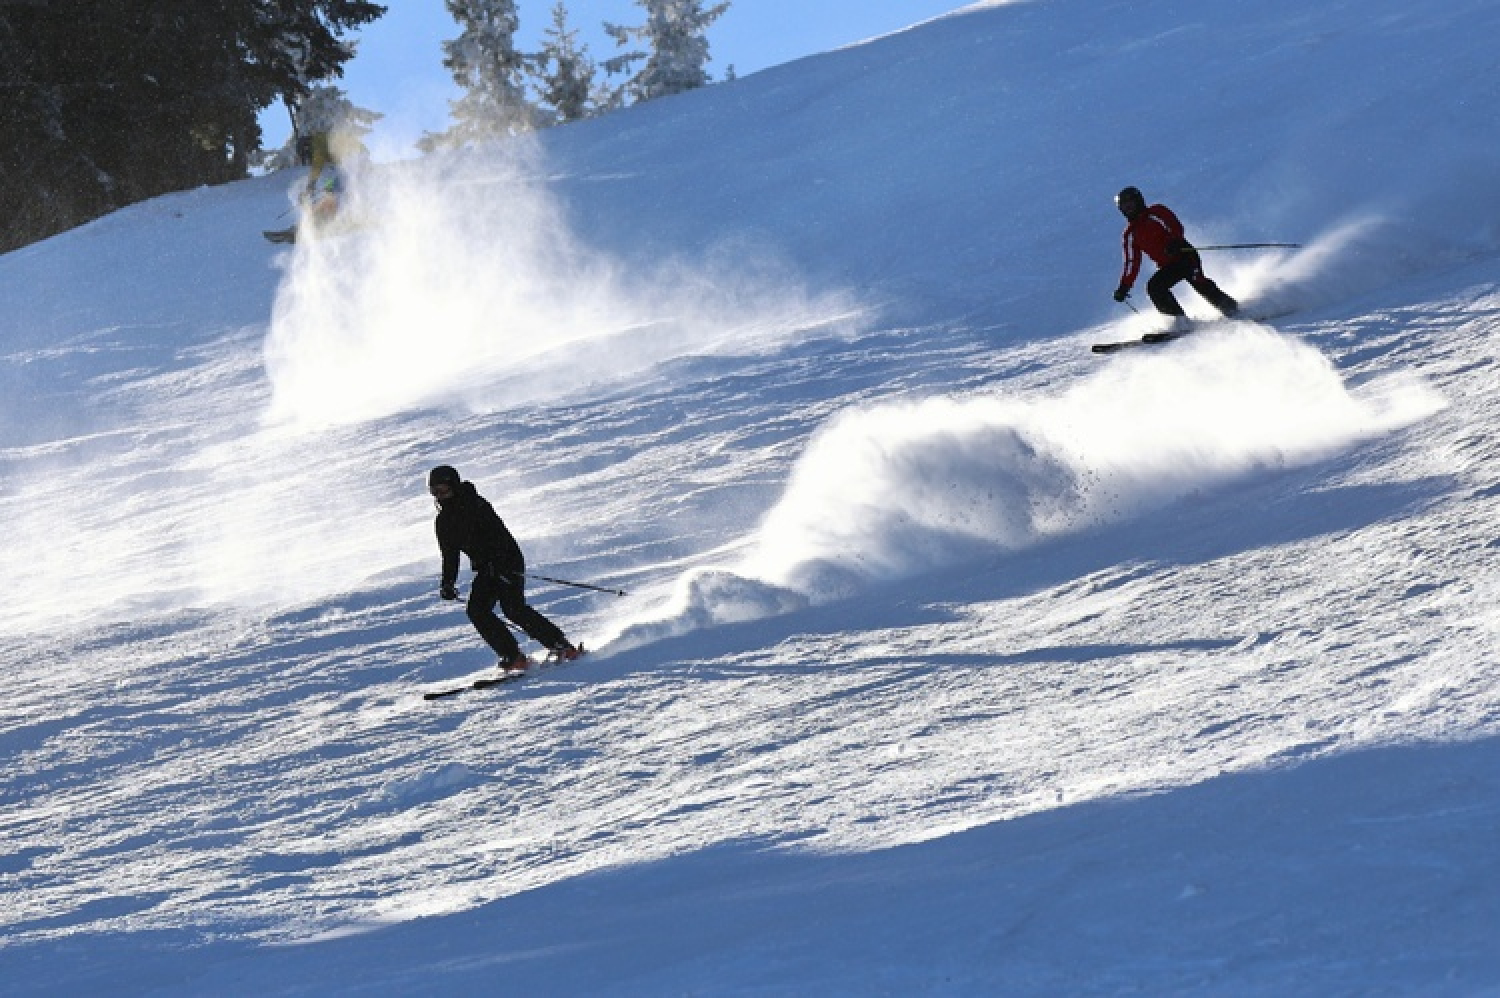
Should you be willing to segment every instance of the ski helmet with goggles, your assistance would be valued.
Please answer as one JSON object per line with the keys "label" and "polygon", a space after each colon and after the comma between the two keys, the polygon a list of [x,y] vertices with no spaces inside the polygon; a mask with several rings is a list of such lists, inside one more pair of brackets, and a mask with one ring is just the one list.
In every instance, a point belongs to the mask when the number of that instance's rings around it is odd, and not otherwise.
{"label": "ski helmet with goggles", "polygon": [[460,476],[456,469],[447,465],[440,465],[432,469],[428,477],[429,490],[443,485],[450,489],[455,489],[461,482]]}
{"label": "ski helmet with goggles", "polygon": [[1115,202],[1119,210],[1128,217],[1144,209],[1145,205],[1145,200],[1139,189],[1133,186],[1126,186],[1116,195]]}

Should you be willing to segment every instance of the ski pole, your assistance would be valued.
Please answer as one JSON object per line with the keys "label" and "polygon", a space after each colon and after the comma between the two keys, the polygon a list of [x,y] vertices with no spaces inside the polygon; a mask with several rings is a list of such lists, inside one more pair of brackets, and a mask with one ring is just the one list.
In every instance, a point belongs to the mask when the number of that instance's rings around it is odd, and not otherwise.
{"label": "ski pole", "polygon": [[1202,251],[1272,248],[1302,248],[1300,243],[1266,242],[1264,243],[1250,243],[1204,246],[1194,246],[1195,250]]}
{"label": "ski pole", "polygon": [[627,595],[626,591],[584,583],[565,580],[528,572],[527,577],[537,580],[565,586],[606,593],[623,597]]}

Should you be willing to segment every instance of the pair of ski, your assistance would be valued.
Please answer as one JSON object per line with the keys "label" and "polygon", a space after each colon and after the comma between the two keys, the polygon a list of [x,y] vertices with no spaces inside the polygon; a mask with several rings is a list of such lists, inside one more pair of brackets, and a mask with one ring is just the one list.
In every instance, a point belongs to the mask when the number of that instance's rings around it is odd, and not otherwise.
{"label": "pair of ski", "polygon": [[1137,339],[1092,344],[1091,350],[1093,353],[1104,354],[1117,352],[1126,349],[1169,342],[1185,335],[1190,331],[1181,332],[1163,332],[1149,333]]}
{"label": "pair of ski", "polygon": [[481,690],[520,681],[541,671],[577,661],[587,650],[580,644],[579,655],[572,659],[563,659],[551,654],[522,671],[503,671],[493,675],[484,676],[460,685],[424,693],[422,698],[429,701],[452,697],[462,693],[474,690]]}
{"label": "pair of ski", "polygon": [[1260,315],[1238,314],[1235,320],[1213,320],[1181,330],[1149,333],[1137,339],[1092,344],[1091,351],[1098,354],[1107,354],[1133,348],[1170,342],[1203,328],[1210,327],[1220,322],[1241,320],[1253,322],[1266,322],[1290,314],[1292,310],[1283,310]]}

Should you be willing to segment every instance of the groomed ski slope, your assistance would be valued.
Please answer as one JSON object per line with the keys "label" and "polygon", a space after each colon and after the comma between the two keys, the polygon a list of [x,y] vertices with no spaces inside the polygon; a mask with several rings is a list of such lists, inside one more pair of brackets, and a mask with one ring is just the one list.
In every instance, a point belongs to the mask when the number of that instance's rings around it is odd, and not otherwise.
{"label": "groomed ski slope", "polygon": [[[164,197],[0,258],[0,585],[0,979],[10,994],[1475,995],[1500,991],[1499,573],[1500,196],[1493,133],[1500,12],[1492,3],[1038,2],[978,4],[905,32],[480,154],[365,170],[347,230],[285,250],[265,243],[297,178],[283,175]],[[624,599],[536,583],[533,601],[596,652],[521,684],[429,704],[420,695],[490,664],[458,608],[438,601],[426,468],[452,462],[498,505],[538,572],[628,589]],[[1152,328],[1108,300],[1119,266],[1114,191],[1129,182],[1173,206],[1198,242],[1300,241],[1300,252],[1213,254],[1209,272],[1238,298],[1297,310],[1274,324],[1230,323],[1166,346],[1099,358],[1087,346]]]}

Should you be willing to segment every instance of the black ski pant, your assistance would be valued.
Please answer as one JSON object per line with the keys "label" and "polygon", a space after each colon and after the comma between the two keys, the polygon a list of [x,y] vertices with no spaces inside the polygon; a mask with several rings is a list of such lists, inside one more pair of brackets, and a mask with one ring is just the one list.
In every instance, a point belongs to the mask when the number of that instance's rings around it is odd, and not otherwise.
{"label": "black ski pant", "polygon": [[1149,280],[1147,286],[1148,295],[1159,312],[1171,316],[1184,316],[1184,310],[1171,291],[1173,286],[1184,280],[1199,294],[1227,317],[1233,317],[1239,310],[1238,303],[1202,273],[1199,255],[1193,251],[1163,266]]}
{"label": "black ski pant", "polygon": [[520,655],[519,645],[510,629],[494,612],[497,603],[505,617],[546,648],[555,649],[567,643],[564,634],[557,626],[525,602],[523,577],[499,572],[491,566],[484,566],[474,577],[466,608],[468,618],[483,639],[496,653],[502,663],[508,663]]}

